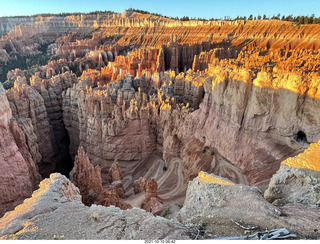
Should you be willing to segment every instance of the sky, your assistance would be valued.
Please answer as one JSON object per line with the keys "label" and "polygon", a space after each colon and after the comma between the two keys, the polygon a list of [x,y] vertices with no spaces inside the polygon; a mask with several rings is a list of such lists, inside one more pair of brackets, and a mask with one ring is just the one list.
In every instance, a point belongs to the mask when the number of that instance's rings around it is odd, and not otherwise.
{"label": "sky", "polygon": [[48,0],[0,0],[0,16],[32,15],[42,13],[82,12],[84,13],[98,10],[102,11],[107,10],[122,13],[125,9],[132,8],[144,10],[151,12],[173,17],[181,17],[186,16],[200,18],[223,18],[227,16],[234,18],[238,16],[249,16],[251,13],[254,16],[266,14],[271,17],[278,14],[285,15],[293,14],[294,16],[315,14],[316,17],[320,16],[320,0],[270,0],[266,1],[252,0],[188,0],[150,0],[146,1],[140,0]]}

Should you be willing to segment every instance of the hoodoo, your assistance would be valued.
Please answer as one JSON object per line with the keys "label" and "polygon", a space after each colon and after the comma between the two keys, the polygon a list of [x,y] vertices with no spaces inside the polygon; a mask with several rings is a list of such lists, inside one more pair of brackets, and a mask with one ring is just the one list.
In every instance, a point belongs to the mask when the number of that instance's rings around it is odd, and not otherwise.
{"label": "hoodoo", "polygon": [[173,18],[140,10],[129,9],[121,13],[102,11],[86,13],[36,15],[28,17],[0,17],[0,204],[0,239],[212,239],[216,238],[251,239],[319,239],[320,200],[320,65],[320,26],[316,17],[256,17],[216,20]]}

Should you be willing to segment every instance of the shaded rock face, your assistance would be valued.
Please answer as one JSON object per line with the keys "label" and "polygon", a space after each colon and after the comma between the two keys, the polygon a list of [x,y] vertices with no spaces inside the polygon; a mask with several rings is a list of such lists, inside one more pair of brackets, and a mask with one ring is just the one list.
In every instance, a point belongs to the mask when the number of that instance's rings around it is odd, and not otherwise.
{"label": "shaded rock face", "polygon": [[147,211],[149,211],[153,213],[154,214],[159,215],[164,209],[163,203],[161,201],[158,196],[157,189],[158,191],[158,185],[155,179],[153,178],[149,178],[151,179],[146,180],[145,185],[145,199],[141,207]]}
{"label": "shaded rock face", "polygon": [[[123,240],[134,239],[138,240],[145,239],[189,239],[188,234],[189,230],[181,225],[179,222],[170,221],[160,217],[155,217],[151,214],[140,209],[124,210],[114,207],[106,207],[94,205],[87,207],[81,203],[81,196],[78,189],[64,176],[58,173],[52,175],[40,183],[40,189],[34,192],[31,198],[27,199],[13,211],[7,213],[4,217],[0,219],[0,238],[3,239],[22,239],[52,239],[56,238],[60,239],[125,239]],[[138,230],[135,226],[139,226]]]}
{"label": "shaded rock face", "polygon": [[283,206],[284,205],[311,205],[320,206],[319,189],[320,185],[319,184],[320,175],[319,171],[315,171],[308,169],[303,169],[292,167],[282,164],[277,172],[271,179],[269,186],[265,192],[264,197],[270,202],[275,205]]}
{"label": "shaded rock face", "polygon": [[113,164],[111,166],[109,171],[110,179],[111,183],[117,181],[121,181],[123,180],[123,176],[119,165],[117,160],[115,160]]}
{"label": "shaded rock face", "polygon": [[[24,131],[27,137],[39,146],[34,151],[38,150],[41,156],[42,157],[37,157],[38,155],[34,158],[39,166],[40,173],[44,167],[50,167],[52,171],[54,167],[52,163],[54,154],[52,143],[50,137],[50,128],[46,110],[42,96],[32,87],[26,84],[26,79],[19,77],[18,78],[15,83],[15,87],[8,91],[7,95],[13,115],[16,119],[21,118],[29,119],[33,123],[29,125],[28,120],[19,120],[24,123],[21,127]],[[35,134],[36,138],[33,138]]]}
{"label": "shaded rock face", "polygon": [[115,160],[112,164],[109,171],[111,185],[107,188],[111,190],[109,190],[105,190],[104,194],[110,194],[106,192],[111,191],[112,195],[113,192],[117,194],[118,198],[116,196],[114,201],[110,201],[110,203],[105,203],[101,205],[108,206],[112,205],[120,207],[122,209],[127,209],[132,207],[121,200],[120,199],[125,199],[125,192],[123,184],[123,175],[117,160]]}
{"label": "shaded rock face", "polygon": [[140,92],[136,93],[130,82],[126,83],[118,84],[120,87],[97,88],[93,90],[91,79],[87,77],[72,88],[67,90],[64,94],[63,115],[70,139],[70,151],[73,156],[75,150],[79,145],[84,147],[90,159],[93,164],[98,164],[102,167],[110,168],[110,161],[116,159],[126,161],[140,160],[147,156],[156,149],[155,138],[153,129],[149,127],[150,119],[148,112],[145,110],[140,112],[140,107],[146,106],[147,102],[147,97]]}
{"label": "shaded rock face", "polygon": [[255,216],[255,224],[257,224],[261,221],[263,222],[264,217],[268,215],[274,218],[279,215],[280,211],[274,206],[268,203],[257,189],[242,185],[236,185],[232,182],[224,178],[211,174],[200,172],[198,177],[191,181],[189,183],[187,191],[185,203],[179,214],[180,218],[185,222],[198,218],[201,216],[220,217],[224,216],[223,218],[239,219],[244,217],[243,221],[247,223],[251,221],[252,224],[251,214]]}
{"label": "shaded rock face", "polygon": [[141,206],[141,208],[154,214],[155,215],[159,215],[163,212],[165,208],[163,204],[159,198],[155,197],[151,197],[148,201],[144,201]]}
{"label": "shaded rock face", "polygon": [[0,216],[2,216],[6,211],[11,210],[25,199],[31,195],[34,185],[38,182],[37,174],[34,170],[35,165],[31,158],[24,159],[22,147],[26,145],[21,140],[20,148],[17,146],[16,139],[18,139],[17,135],[22,133],[17,129],[15,129],[15,121],[11,122],[12,114],[9,103],[6,96],[5,91],[0,83],[0,160],[0,169],[1,173],[0,178],[1,183],[0,186]]}
{"label": "shaded rock face", "polygon": [[104,188],[104,190],[102,194],[101,200],[99,203],[99,205],[106,206],[110,206],[112,205],[117,207],[121,209],[131,209],[132,207],[131,205],[123,201],[123,199],[122,199],[124,196],[123,186],[121,184],[120,188],[116,188],[118,187],[114,185],[113,186]]}
{"label": "shaded rock face", "polygon": [[62,112],[62,93],[68,88],[72,86],[77,81],[77,77],[72,72],[66,72],[60,75],[54,76],[50,79],[42,80],[36,77],[32,77],[31,81],[31,86],[33,86],[44,99],[44,104],[46,108],[48,118],[51,129],[51,135],[50,137],[53,145],[55,162],[56,167],[56,171],[60,172],[66,175],[70,172],[73,166],[72,160],[69,152],[68,147],[70,143],[69,137],[64,125],[63,121]]}
{"label": "shaded rock face", "polygon": [[297,205],[309,205],[320,206],[320,170],[319,172],[320,166],[319,162],[320,154],[320,142],[312,144],[307,150],[293,158],[289,158],[281,163],[281,167],[273,176],[267,190],[265,191],[264,196],[268,201],[275,205],[290,205],[288,206]]}
{"label": "shaded rock face", "polygon": [[36,21],[36,18],[32,17],[15,17],[13,18],[1,18],[0,20],[2,24],[1,25],[0,32],[0,36],[4,35],[11,30],[17,25],[26,24],[31,23]]}
{"label": "shaded rock face", "polygon": [[29,173],[30,180],[32,185],[32,190],[36,190],[42,178],[39,173],[38,166],[33,159],[30,148],[32,148],[28,145],[33,142],[28,142],[23,131],[19,126],[19,124],[16,120],[12,119],[10,125],[10,129],[12,132],[15,141],[19,149],[19,151],[25,160],[27,164]]}
{"label": "shaded rock face", "polygon": [[142,177],[139,178],[139,179],[135,181],[133,185],[134,193],[137,194],[143,191],[145,191],[146,185],[146,179]]}
{"label": "shaded rock face", "polygon": [[42,80],[37,77],[32,77],[30,86],[27,84],[25,78],[18,77],[13,88],[7,91],[7,95],[13,115],[23,132],[28,143],[29,151],[32,158],[39,168],[39,171],[42,176],[47,176],[54,171],[59,171],[67,175],[72,168],[72,162],[68,150],[69,138],[62,119],[62,91],[71,86],[72,83],[76,81],[76,76],[69,73],[67,73],[53,77],[49,80]]}

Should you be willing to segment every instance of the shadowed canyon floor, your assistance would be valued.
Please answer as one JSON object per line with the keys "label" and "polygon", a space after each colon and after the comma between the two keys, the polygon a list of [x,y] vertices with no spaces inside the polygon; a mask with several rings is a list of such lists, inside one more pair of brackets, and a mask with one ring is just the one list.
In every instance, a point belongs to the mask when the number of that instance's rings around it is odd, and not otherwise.
{"label": "shadowed canyon floor", "polygon": [[[320,207],[319,199],[320,81],[319,51],[320,43],[320,24],[298,25],[292,22],[276,20],[200,21],[182,21],[128,10],[121,14],[108,12],[52,17],[1,18],[0,63],[1,78],[0,91],[0,209],[0,239],[104,239],[208,239],[226,236],[241,236],[268,229],[286,228],[298,238],[319,239]],[[43,63],[37,59],[43,55]]]}

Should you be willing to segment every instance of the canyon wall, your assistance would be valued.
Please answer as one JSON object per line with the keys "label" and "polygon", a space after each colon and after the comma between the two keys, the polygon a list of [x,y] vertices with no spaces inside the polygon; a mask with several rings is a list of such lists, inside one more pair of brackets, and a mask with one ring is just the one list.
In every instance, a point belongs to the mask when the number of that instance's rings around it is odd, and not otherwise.
{"label": "canyon wall", "polygon": [[70,153],[74,156],[79,145],[84,147],[91,161],[94,165],[99,164],[101,168],[110,166],[114,159],[125,161],[133,161],[142,160],[157,149],[156,136],[156,126],[153,122],[160,117],[160,107],[163,101],[156,100],[152,102],[148,102],[146,94],[142,93],[140,89],[136,91],[133,87],[131,78],[126,79],[103,87],[92,88],[92,78],[88,77],[80,81],[63,94],[63,116],[66,127],[70,136]]}
{"label": "canyon wall", "polygon": [[[206,73],[189,71],[176,76],[166,72],[161,87],[154,98],[147,96],[143,91],[148,85],[148,81],[135,79],[129,76],[114,83],[95,88],[90,77],[81,80],[64,93],[63,112],[64,121],[70,137],[70,153],[74,156],[79,145],[85,148],[93,164],[108,168],[114,159],[126,161],[138,161],[155,152],[161,153],[163,158],[168,162],[176,156],[184,161],[184,174],[190,179],[201,169],[221,171],[226,176],[237,182],[266,187],[267,182],[278,169],[282,160],[303,151],[311,143],[320,140],[320,132],[318,126],[320,119],[316,110],[319,105],[317,90],[318,79],[294,74],[280,74],[272,76],[265,72],[259,72],[256,77],[250,70],[242,69],[229,70],[219,66],[210,65]],[[179,107],[178,103],[185,103],[184,107]]]}
{"label": "canyon wall", "polygon": [[39,167],[39,173],[45,177],[52,172],[57,170],[61,172],[66,173],[72,169],[71,160],[68,149],[69,139],[62,120],[62,93],[66,88],[71,86],[76,79],[74,75],[69,73],[64,74],[43,80],[37,77],[33,77],[31,81],[31,85],[28,85],[25,78],[18,77],[14,84],[14,87],[7,91],[7,95],[14,118],[17,120],[19,126],[24,133],[29,143],[30,151],[33,159]]}
{"label": "canyon wall", "polygon": [[2,36],[8,33],[9,31],[14,29],[16,25],[17,26],[20,25],[24,25],[28,24],[33,23],[38,19],[34,17],[24,16],[26,17],[1,17],[0,20],[0,36]]}
{"label": "canyon wall", "polygon": [[[311,96],[310,92],[314,86],[316,78],[309,78],[307,82],[303,82],[301,76],[280,74],[273,77],[264,73],[258,73],[257,78],[253,78],[247,70],[229,71],[215,66],[212,70],[208,70],[210,77],[204,82],[205,92],[204,100],[200,105],[200,109],[192,113],[186,131],[191,133],[206,145],[214,148],[229,161],[241,168],[244,174],[248,177],[250,184],[254,184],[271,177],[279,167],[280,162],[289,156],[294,155],[304,150],[309,143],[316,142],[320,139],[320,133],[318,125],[320,121],[320,117],[316,110],[319,105],[318,99]],[[300,133],[303,137],[299,138]]]}
{"label": "canyon wall", "polygon": [[26,198],[31,196],[32,191],[40,181],[40,177],[38,177],[35,164],[29,154],[28,150],[24,150],[26,145],[26,141],[23,134],[21,135],[21,130],[16,125],[16,121],[12,119],[12,113],[4,89],[0,83],[0,100],[1,104],[0,109],[0,166],[1,173],[0,178],[1,183],[0,188],[1,199],[0,197],[0,216],[2,216],[6,211],[11,210]]}

